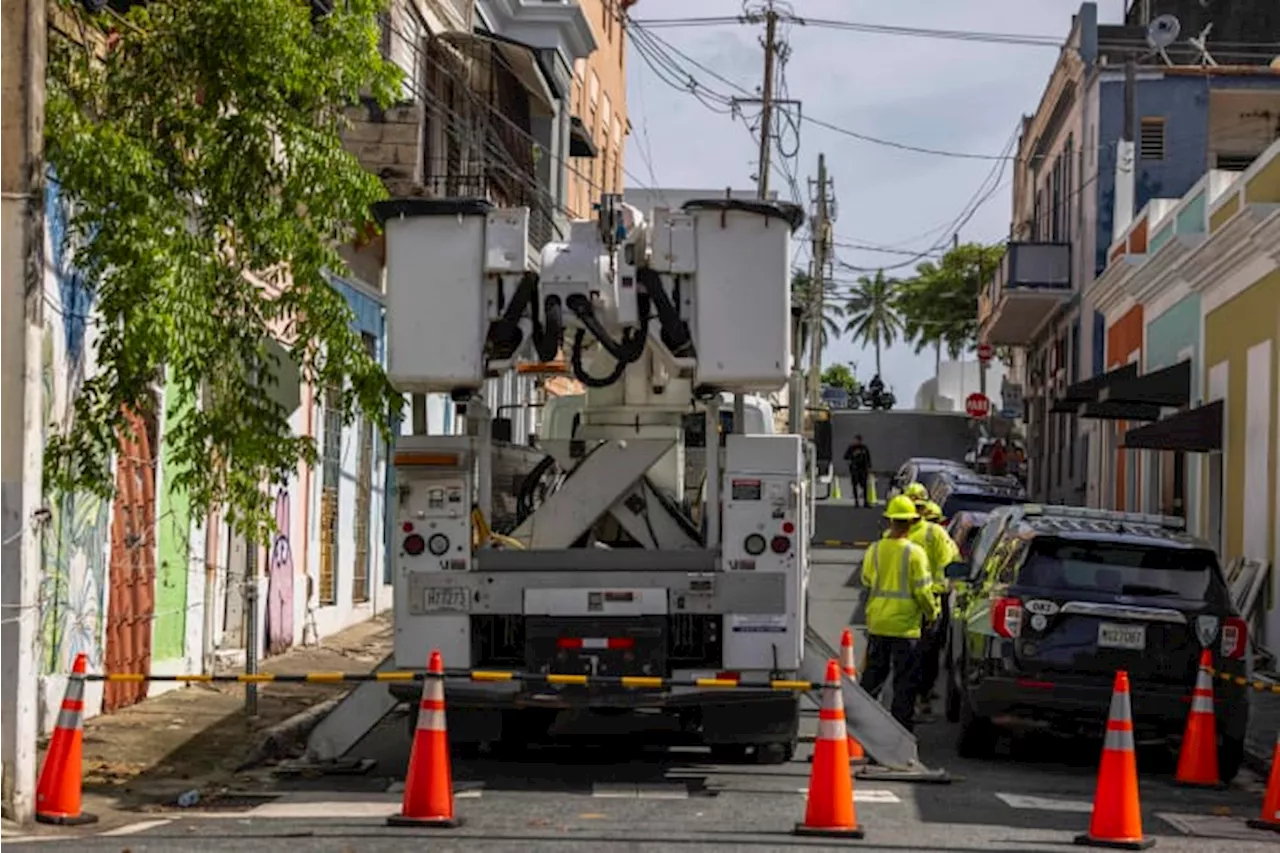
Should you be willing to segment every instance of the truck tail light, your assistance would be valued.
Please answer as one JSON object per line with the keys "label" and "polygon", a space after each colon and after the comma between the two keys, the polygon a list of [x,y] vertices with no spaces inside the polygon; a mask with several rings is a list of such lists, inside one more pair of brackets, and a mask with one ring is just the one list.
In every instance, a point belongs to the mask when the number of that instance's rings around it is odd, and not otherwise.
{"label": "truck tail light", "polygon": [[771,538],[770,546],[773,553],[780,555],[785,554],[790,550],[791,544],[791,540],[785,536],[778,535]]}
{"label": "truck tail light", "polygon": [[418,556],[422,554],[425,549],[425,541],[421,535],[414,533],[406,537],[403,542],[403,548],[405,552],[411,556]]}
{"label": "truck tail light", "polygon": [[1014,639],[1020,636],[1023,616],[1023,607],[1020,599],[1012,597],[1002,597],[994,602],[991,612],[992,629],[1001,637],[1008,639]]}
{"label": "truck tail light", "polygon": [[1221,655],[1228,659],[1240,659],[1244,657],[1247,646],[1248,629],[1247,624],[1243,619],[1236,617],[1229,617],[1224,622],[1222,631],[1221,648]]}

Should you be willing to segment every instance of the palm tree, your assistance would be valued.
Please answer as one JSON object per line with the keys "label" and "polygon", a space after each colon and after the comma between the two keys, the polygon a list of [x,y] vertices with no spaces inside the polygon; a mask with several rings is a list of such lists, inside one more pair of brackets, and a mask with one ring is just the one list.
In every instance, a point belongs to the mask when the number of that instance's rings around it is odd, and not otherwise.
{"label": "palm tree", "polygon": [[[800,344],[800,351],[805,353],[809,344],[810,329],[815,325],[812,321],[810,302],[813,292],[813,282],[810,274],[797,269],[793,274],[791,285],[791,296],[793,305],[798,304],[804,308],[799,326]],[[818,352],[824,351],[834,339],[839,337],[841,331],[840,320],[843,316],[843,309],[837,302],[833,301],[834,287],[827,283],[822,304],[821,319],[817,326]]]}
{"label": "palm tree", "polygon": [[875,349],[876,375],[881,375],[881,362],[882,348],[892,346],[903,331],[903,322],[896,309],[894,288],[897,282],[884,276],[883,271],[877,271],[874,277],[862,276],[858,278],[844,308],[844,314],[849,318],[844,331],[851,333],[853,340],[865,346],[870,345]]}

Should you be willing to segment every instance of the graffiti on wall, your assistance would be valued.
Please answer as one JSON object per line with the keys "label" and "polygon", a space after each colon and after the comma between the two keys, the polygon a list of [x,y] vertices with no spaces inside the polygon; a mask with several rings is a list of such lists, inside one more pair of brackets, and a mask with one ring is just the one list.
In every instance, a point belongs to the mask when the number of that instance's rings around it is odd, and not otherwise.
{"label": "graffiti on wall", "polygon": [[291,544],[291,527],[290,496],[287,488],[281,487],[277,493],[275,507],[276,531],[271,544],[268,561],[268,601],[266,619],[266,629],[268,654],[278,654],[290,646],[293,640],[294,600],[294,567]]}
{"label": "graffiti on wall", "polygon": [[[86,653],[91,668],[100,668],[103,662],[104,602],[106,579],[109,503],[86,493],[65,494],[48,491],[44,500],[51,514],[42,539],[41,614],[41,669],[46,673],[67,671],[77,654]],[[46,183],[46,230],[45,331],[42,349],[42,376],[44,387],[44,424],[65,428],[71,415],[72,404],[84,379],[93,369],[92,291],[74,263],[68,238],[66,209],[55,180]]]}

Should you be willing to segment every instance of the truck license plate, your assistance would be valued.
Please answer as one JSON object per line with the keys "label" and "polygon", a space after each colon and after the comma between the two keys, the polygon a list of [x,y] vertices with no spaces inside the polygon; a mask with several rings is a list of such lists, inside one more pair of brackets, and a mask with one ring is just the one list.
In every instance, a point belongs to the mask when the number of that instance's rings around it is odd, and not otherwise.
{"label": "truck license plate", "polygon": [[1098,629],[1098,647],[1138,650],[1143,650],[1145,646],[1145,626],[1136,626],[1101,623]]}
{"label": "truck license plate", "polygon": [[439,612],[465,612],[469,610],[469,598],[467,589],[455,587],[431,587],[426,590],[425,599],[425,610]]}

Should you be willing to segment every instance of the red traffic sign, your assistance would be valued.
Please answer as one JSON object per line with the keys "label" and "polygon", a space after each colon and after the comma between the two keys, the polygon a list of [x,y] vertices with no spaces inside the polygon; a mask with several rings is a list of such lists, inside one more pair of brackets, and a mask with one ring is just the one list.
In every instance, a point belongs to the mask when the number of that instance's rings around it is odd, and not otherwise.
{"label": "red traffic sign", "polygon": [[970,417],[975,418],[984,418],[989,415],[991,403],[988,397],[981,393],[976,392],[971,394],[966,398],[965,405],[966,414]]}
{"label": "red traffic sign", "polygon": [[980,361],[985,362],[990,361],[994,355],[994,349],[992,345],[984,342],[977,345],[977,356]]}

